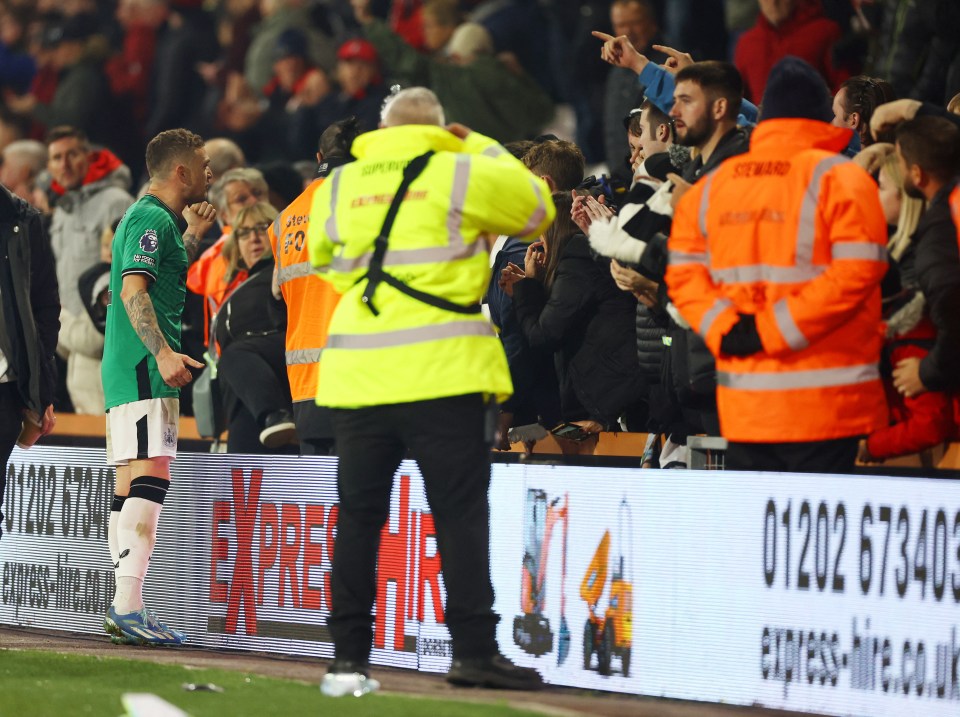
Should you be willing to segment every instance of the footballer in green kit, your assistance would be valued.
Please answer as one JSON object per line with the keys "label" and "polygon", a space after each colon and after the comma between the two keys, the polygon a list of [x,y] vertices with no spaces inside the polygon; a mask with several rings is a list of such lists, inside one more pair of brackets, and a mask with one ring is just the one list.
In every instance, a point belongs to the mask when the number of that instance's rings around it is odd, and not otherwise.
{"label": "footballer in green kit", "polygon": [[115,570],[116,593],[104,621],[104,628],[116,643],[180,645],[187,639],[182,631],[168,627],[143,605],[142,587],[156,539],[157,524],[170,481],[170,463],[176,455],[179,415],[179,389],[191,381],[190,367],[200,368],[203,364],[180,352],[181,322],[185,298],[187,268],[195,256],[200,240],[215,221],[215,209],[204,200],[213,177],[202,138],[186,130],[176,129],[160,133],[147,145],[146,164],[151,180],[146,194],[126,211],[114,238],[102,373],[107,413],[107,462],[116,467],[116,483],[108,533],[109,546]]}

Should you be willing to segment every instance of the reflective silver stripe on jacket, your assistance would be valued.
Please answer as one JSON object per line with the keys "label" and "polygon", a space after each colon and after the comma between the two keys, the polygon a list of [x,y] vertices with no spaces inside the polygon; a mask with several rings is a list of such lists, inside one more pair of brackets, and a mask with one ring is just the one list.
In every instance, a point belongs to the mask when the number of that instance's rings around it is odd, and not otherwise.
{"label": "reflective silver stripe on jacket", "polygon": [[285,361],[288,366],[294,365],[311,364],[316,363],[320,360],[322,349],[300,349],[286,351],[285,356]]}
{"label": "reflective silver stripe on jacket", "polygon": [[508,152],[500,145],[492,145],[482,151],[481,154],[492,158],[496,158]]}
{"label": "reflective silver stripe on jacket", "polygon": [[[478,254],[485,254],[487,248],[483,242],[477,241],[467,245],[461,231],[463,209],[469,182],[470,166],[470,157],[466,155],[457,155],[446,226],[448,242],[446,246],[407,249],[388,248],[383,261],[383,267],[433,263],[442,263],[472,258]],[[335,255],[330,264],[330,270],[346,273],[366,268],[369,264],[373,254],[372,250],[357,257],[351,258]]]}
{"label": "reflective silver stripe on jacket", "polygon": [[306,261],[282,267],[277,271],[277,281],[278,285],[282,285],[290,281],[310,275],[314,271],[309,261]]}
{"label": "reflective silver stripe on jacket", "polygon": [[[810,281],[824,272],[828,266],[812,263],[816,232],[816,221],[824,175],[834,167],[850,160],[840,154],[821,159],[815,167],[802,197],[796,234],[795,257],[793,266],[779,266],[767,264],[758,264],[710,269],[711,277],[715,283],[747,283],[764,282],[772,284],[790,284]],[[883,251],[882,247],[864,242],[839,242],[834,246],[832,255],[834,259],[854,258],[876,259]],[[707,184],[702,195],[699,216],[701,233],[706,237],[706,219],[709,205]]]}
{"label": "reflective silver stripe on jacket", "polygon": [[816,218],[818,210],[823,178],[826,173],[834,167],[851,160],[842,155],[833,155],[819,161],[815,167],[802,199],[797,230],[795,265],[799,267],[805,267],[812,266],[812,262],[816,225]]}
{"label": "reflective silver stripe on jacket", "polygon": [[800,283],[814,279],[825,271],[827,267],[823,265],[815,265],[803,267],[776,266],[759,264],[722,268],[710,268],[710,275],[715,283],[751,283],[763,281],[774,284]]}
{"label": "reflective silver stripe on jacket", "polygon": [[546,215],[546,207],[539,183],[531,179],[530,181],[536,195],[537,203],[537,207],[533,212],[527,222],[517,235],[519,236],[526,236],[535,230],[543,221]]}
{"label": "reflective silver stripe on jacket", "polygon": [[[468,245],[437,247],[404,250],[394,249],[388,249],[384,257],[383,267],[431,263],[441,263],[471,258],[477,254],[486,253],[486,248],[483,242],[476,241]],[[372,252],[368,252],[358,257],[353,258],[333,257],[330,266],[331,270],[344,273],[367,267],[372,257]]]}
{"label": "reflective silver stripe on jacket", "polygon": [[787,345],[794,351],[798,351],[805,348],[810,344],[796,324],[790,312],[786,297],[777,301],[774,305],[774,316],[776,324]]}
{"label": "reflective silver stripe on jacket", "polygon": [[274,236],[278,239],[278,243],[281,235],[281,218],[282,214],[278,214],[274,221],[273,226]]}
{"label": "reflective silver stripe on jacket", "polygon": [[732,302],[724,298],[718,298],[711,307],[704,315],[701,322],[699,333],[702,337],[706,337],[712,324],[723,311],[732,306]]}
{"label": "reflective silver stripe on jacket", "polygon": [[884,246],[872,243],[864,242],[835,242],[832,246],[832,259],[852,259],[877,261],[887,263],[887,252]]}
{"label": "reflective silver stripe on jacket", "polygon": [[691,253],[675,251],[669,251],[668,260],[669,265],[674,266],[689,265],[693,264],[700,265],[706,265],[708,260],[708,255],[705,253]]}
{"label": "reflective silver stripe on jacket", "polygon": [[465,200],[468,187],[471,165],[469,155],[458,154],[456,158],[453,182],[451,190],[449,208],[447,214],[448,245],[452,247],[461,247],[465,244],[461,229]]}
{"label": "reflective silver stripe on jacket", "polygon": [[331,334],[327,339],[326,349],[374,349],[394,347],[445,339],[477,336],[490,337],[496,336],[490,324],[485,321],[457,321],[447,323],[367,334]]}
{"label": "reflective silver stripe on jacket", "polygon": [[880,379],[878,364],[872,363],[839,368],[760,373],[739,373],[719,371],[717,375],[718,385],[727,388],[741,390],[774,391],[798,389],[822,388],[860,384]]}
{"label": "reflective silver stripe on jacket", "polygon": [[325,224],[325,230],[327,235],[334,244],[344,244],[339,235],[336,216],[337,216],[336,208],[339,192],[339,186],[342,172],[338,169],[334,171],[330,177],[331,184],[330,213]]}

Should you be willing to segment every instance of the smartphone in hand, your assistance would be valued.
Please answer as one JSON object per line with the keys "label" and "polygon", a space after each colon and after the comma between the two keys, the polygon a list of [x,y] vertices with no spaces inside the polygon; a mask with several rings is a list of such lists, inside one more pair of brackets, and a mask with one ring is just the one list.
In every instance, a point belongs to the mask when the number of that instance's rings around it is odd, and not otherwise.
{"label": "smartphone in hand", "polygon": [[555,437],[579,442],[587,440],[592,434],[582,427],[576,424],[564,422],[550,430]]}

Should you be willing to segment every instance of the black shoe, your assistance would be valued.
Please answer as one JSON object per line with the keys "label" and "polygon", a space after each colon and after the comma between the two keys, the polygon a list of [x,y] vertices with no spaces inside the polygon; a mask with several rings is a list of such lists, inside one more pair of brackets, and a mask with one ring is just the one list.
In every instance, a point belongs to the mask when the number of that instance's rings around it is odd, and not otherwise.
{"label": "black shoe", "polygon": [[277,448],[288,444],[296,440],[296,428],[291,413],[285,410],[280,410],[268,414],[264,422],[264,427],[260,434],[259,439],[262,444],[269,448]]}
{"label": "black shoe", "polygon": [[369,673],[370,667],[368,662],[364,661],[356,661],[343,658],[335,658],[328,668],[327,673],[332,674],[354,673],[369,677]]}
{"label": "black shoe", "polygon": [[445,679],[452,684],[463,686],[479,686],[499,689],[538,690],[544,687],[542,677],[535,669],[516,666],[508,659],[499,654],[483,658],[454,659],[451,667]]}

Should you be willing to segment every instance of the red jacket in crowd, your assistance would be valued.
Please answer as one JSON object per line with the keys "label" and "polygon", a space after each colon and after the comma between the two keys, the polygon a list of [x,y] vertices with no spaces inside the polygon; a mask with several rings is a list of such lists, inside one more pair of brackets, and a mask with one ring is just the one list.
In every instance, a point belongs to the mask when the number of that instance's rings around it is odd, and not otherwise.
{"label": "red jacket in crowd", "polygon": [[[954,396],[938,391],[926,391],[912,398],[906,398],[897,392],[888,376],[885,381],[885,386],[890,413],[891,425],[871,433],[867,440],[867,447],[872,457],[882,459],[911,454],[933,447],[953,438],[956,431],[954,420]],[[889,342],[891,364],[895,366],[906,358],[922,359],[930,352],[925,346],[933,343],[937,331],[929,318],[924,317],[917,326],[904,335],[896,337]]]}
{"label": "red jacket in crowd", "polygon": [[744,79],[745,98],[756,104],[760,104],[770,69],[782,58],[789,55],[798,57],[808,62],[823,75],[831,89],[836,92],[841,84],[850,74],[833,66],[832,48],[843,33],[838,24],[824,16],[820,0],[799,0],[794,15],[776,28],[760,13],[755,25],[741,36],[735,50],[734,63]]}

